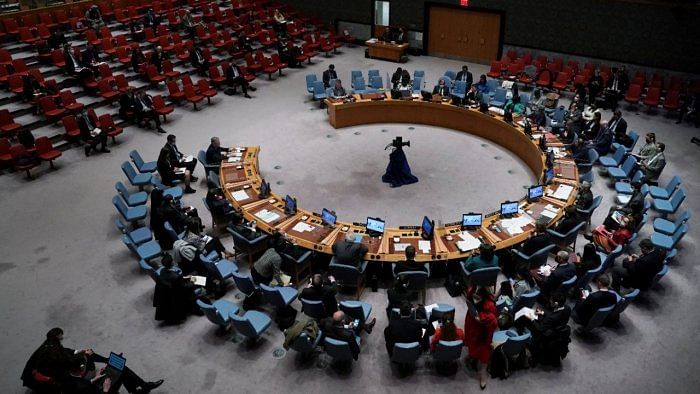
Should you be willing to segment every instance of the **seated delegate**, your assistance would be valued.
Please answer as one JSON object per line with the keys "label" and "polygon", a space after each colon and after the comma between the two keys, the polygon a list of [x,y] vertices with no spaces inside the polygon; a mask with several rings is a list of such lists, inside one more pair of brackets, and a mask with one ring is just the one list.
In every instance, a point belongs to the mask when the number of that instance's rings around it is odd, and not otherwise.
{"label": "seated delegate", "polygon": [[[207,164],[214,165],[212,164],[218,165],[225,160],[227,155],[230,151],[230,148],[222,147],[220,141],[219,137],[211,137],[210,144],[206,152],[206,158]],[[219,168],[217,167],[214,171],[218,173]]]}
{"label": "seated delegate", "polygon": [[464,266],[465,270],[470,273],[478,269],[495,267],[499,267],[499,258],[494,253],[494,247],[491,245],[482,243],[479,247],[479,254],[471,256],[465,261]]}
{"label": "seated delegate", "polygon": [[323,319],[321,322],[322,331],[326,337],[331,338],[348,343],[354,359],[357,360],[360,352],[359,341],[359,336],[363,330],[370,335],[376,322],[376,317],[369,322],[358,322],[352,321],[347,317],[343,311],[337,311],[329,318]]}
{"label": "seated delegate", "polygon": [[640,241],[639,246],[641,251],[641,255],[633,254],[622,260],[621,266],[615,266],[612,271],[613,281],[613,288],[619,292],[622,286],[629,289],[636,288],[642,290],[648,289],[657,273],[661,270],[664,264],[665,256],[665,252],[656,248],[649,238]]}
{"label": "seated delegate", "polygon": [[394,343],[410,343],[417,342],[423,345],[423,325],[412,316],[412,305],[408,302],[403,302],[399,309],[399,318],[390,320],[389,325],[385,328],[384,333],[386,348],[390,357],[393,353]]}
{"label": "seated delegate", "polygon": [[185,320],[189,314],[201,315],[202,313],[196,302],[197,299],[196,290],[199,287],[194,285],[194,279],[189,276],[183,276],[182,271],[175,267],[173,259],[170,254],[165,254],[161,260],[162,267],[158,273],[153,296],[153,305],[156,309],[155,316],[155,320],[170,323],[176,323]]}
{"label": "seated delegate", "polygon": [[368,251],[367,246],[361,243],[355,243],[355,233],[348,231],[343,240],[335,243],[332,248],[333,253],[335,256],[336,263],[341,264],[359,267],[363,257]]}
{"label": "seated delegate", "polygon": [[581,290],[581,298],[574,308],[572,315],[573,320],[579,324],[585,326],[598,309],[605,308],[616,304],[618,296],[615,292],[609,290],[611,283],[610,275],[603,273],[596,278],[595,282],[599,290],[588,294],[587,290]]}
{"label": "seated delegate", "polygon": [[329,275],[326,281],[321,274],[314,274],[311,279],[309,285],[301,291],[299,298],[310,301],[320,301],[324,304],[325,317],[331,317],[338,309],[338,305],[336,295],[338,292],[338,287],[334,277]]}
{"label": "seated delegate", "polygon": [[405,248],[405,254],[406,260],[401,262],[397,263],[394,271],[394,275],[398,276],[400,273],[410,271],[416,271],[427,272],[427,268],[425,263],[419,263],[415,262],[416,250],[414,246],[410,245]]}
{"label": "seated delegate", "polygon": [[446,80],[441,78],[438,83],[434,88],[432,92],[433,95],[438,95],[443,98],[449,97],[450,88],[446,85],[445,81]]}

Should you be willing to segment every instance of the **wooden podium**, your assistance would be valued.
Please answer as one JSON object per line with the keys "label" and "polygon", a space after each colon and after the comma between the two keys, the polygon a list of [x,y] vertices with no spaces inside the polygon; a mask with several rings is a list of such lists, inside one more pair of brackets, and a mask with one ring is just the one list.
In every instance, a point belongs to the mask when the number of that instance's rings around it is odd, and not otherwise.
{"label": "wooden podium", "polygon": [[408,48],[408,43],[399,44],[374,40],[369,40],[364,43],[368,46],[369,57],[378,59],[389,60],[396,62],[400,62],[405,53]]}

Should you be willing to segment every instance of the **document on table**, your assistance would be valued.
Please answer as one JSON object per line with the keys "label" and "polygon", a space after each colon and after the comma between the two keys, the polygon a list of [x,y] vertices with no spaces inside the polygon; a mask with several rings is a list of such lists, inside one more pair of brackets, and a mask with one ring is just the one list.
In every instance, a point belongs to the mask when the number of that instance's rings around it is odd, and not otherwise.
{"label": "document on table", "polygon": [[234,200],[239,201],[245,200],[249,198],[249,196],[245,190],[237,190],[239,191],[234,191],[232,194],[232,198],[233,196]]}
{"label": "document on table", "polygon": [[418,248],[424,253],[430,253],[431,249],[431,246],[430,241],[424,240],[419,240],[418,243]]}
{"label": "document on table", "polygon": [[527,318],[532,321],[537,319],[538,317],[534,310],[530,308],[526,307],[522,307],[514,316],[514,320],[518,320],[519,318],[523,316]]}
{"label": "document on table", "polygon": [[548,191],[548,195],[549,195],[554,198],[562,200],[567,200],[570,194],[573,190],[573,186],[568,185],[560,184],[556,190],[555,192]]}
{"label": "document on table", "polygon": [[463,240],[456,243],[459,250],[463,252],[478,248],[481,243],[478,239],[469,233],[470,232],[462,231],[459,236]]}
{"label": "document on table", "polygon": [[409,245],[410,247],[410,243],[395,243],[394,246],[394,250],[398,252],[405,251],[405,250]]}
{"label": "document on table", "polygon": [[280,218],[279,214],[273,211],[269,211],[266,209],[262,209],[262,210],[258,212],[254,215],[259,218],[265,222],[268,223],[272,222]]}
{"label": "document on table", "polygon": [[520,216],[515,218],[507,219],[503,219],[501,222],[501,226],[504,227],[524,227],[530,224],[531,224],[532,220],[529,216]]}
{"label": "document on table", "polygon": [[511,235],[515,235],[522,234],[523,232],[522,228],[517,226],[511,226],[509,227],[504,227],[505,230]]}
{"label": "document on table", "polygon": [[299,222],[291,229],[298,232],[313,231],[316,227],[307,223],[303,222]]}
{"label": "document on table", "polygon": [[240,162],[241,157],[239,156],[237,157],[229,157],[227,160],[227,162],[231,163],[235,163]]}

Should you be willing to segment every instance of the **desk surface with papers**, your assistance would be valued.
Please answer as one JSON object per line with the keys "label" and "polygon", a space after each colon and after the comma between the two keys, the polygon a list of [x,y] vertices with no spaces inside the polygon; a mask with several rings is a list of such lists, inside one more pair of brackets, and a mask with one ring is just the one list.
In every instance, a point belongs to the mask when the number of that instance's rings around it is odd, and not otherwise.
{"label": "desk surface with papers", "polygon": [[[357,95],[354,102],[328,102],[329,120],[332,126],[339,128],[354,125],[376,123],[416,123],[450,128],[486,138],[513,152],[527,164],[534,174],[541,174],[545,166],[545,157],[538,146],[538,138],[546,138],[548,149],[555,151],[554,180],[545,188],[544,195],[537,201],[530,202],[520,197],[518,213],[505,219],[497,213],[485,214],[481,227],[465,229],[457,222],[436,226],[432,240],[423,240],[419,226],[387,227],[382,236],[370,236],[364,224],[338,220],[333,227],[324,225],[320,214],[300,207],[291,215],[284,212],[284,197],[273,192],[263,200],[258,197],[263,176],[259,172],[258,159],[260,147],[234,147],[232,157],[222,163],[219,176],[225,194],[235,209],[241,212],[247,221],[256,220],[258,228],[266,232],[281,231],[300,246],[321,253],[332,254],[332,245],[342,240],[347,232],[356,233],[356,241],[365,244],[369,250],[365,258],[370,261],[395,262],[404,260],[404,250],[409,244],[417,249],[416,261],[429,262],[463,259],[476,252],[480,243],[492,244],[498,249],[510,247],[526,240],[534,230],[535,222],[542,220],[553,226],[563,215],[563,208],[574,203],[579,185],[576,165],[563,144],[553,135],[535,131],[531,139],[517,123],[508,124],[498,115],[481,113],[473,109],[455,106],[448,103],[435,103],[416,100],[392,100],[389,96],[384,100],[363,100]],[[470,212],[469,206],[464,206],[464,212]]]}

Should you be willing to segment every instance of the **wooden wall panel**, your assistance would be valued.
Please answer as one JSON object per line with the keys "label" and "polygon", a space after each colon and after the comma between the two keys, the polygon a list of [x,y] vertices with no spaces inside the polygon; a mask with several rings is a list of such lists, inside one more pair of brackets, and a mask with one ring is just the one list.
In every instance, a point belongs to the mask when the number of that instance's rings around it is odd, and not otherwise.
{"label": "wooden wall panel", "polygon": [[435,56],[454,58],[480,63],[488,63],[492,60],[497,58],[499,50],[499,41],[501,29],[501,16],[497,14],[468,10],[460,10],[452,8],[431,7],[429,17],[429,31],[428,54]]}

